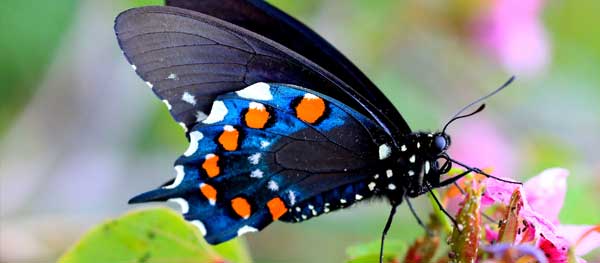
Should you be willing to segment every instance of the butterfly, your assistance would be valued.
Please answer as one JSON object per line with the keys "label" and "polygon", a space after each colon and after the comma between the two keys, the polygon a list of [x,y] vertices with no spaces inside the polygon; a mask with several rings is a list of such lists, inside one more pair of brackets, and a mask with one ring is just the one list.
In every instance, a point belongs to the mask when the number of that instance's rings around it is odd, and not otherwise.
{"label": "butterfly", "polygon": [[[382,244],[398,205],[405,201],[410,205],[410,199],[452,183],[469,172],[484,172],[452,159],[447,153],[451,140],[445,129],[453,121],[479,112],[483,106],[472,113],[464,115],[457,114],[440,132],[413,132],[389,100],[360,70],[330,44],[302,23],[263,1],[221,0],[210,1],[168,0],[167,5],[135,8],[123,12],[115,19],[115,30],[120,47],[135,71],[165,104],[173,117],[185,130],[190,145],[175,162],[176,177],[160,187],[132,198],[129,202],[173,201],[180,205],[185,219],[198,227],[208,243],[218,244],[247,233],[259,231],[274,221],[299,222],[352,205],[357,202],[378,197],[388,199],[392,208],[382,236]],[[440,177],[451,169],[453,163],[466,167],[465,173],[444,180]]]}

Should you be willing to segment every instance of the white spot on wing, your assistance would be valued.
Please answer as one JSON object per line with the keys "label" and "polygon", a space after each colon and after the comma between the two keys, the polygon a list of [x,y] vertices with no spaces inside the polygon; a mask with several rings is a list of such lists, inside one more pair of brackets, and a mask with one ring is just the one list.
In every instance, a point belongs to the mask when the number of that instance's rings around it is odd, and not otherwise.
{"label": "white spot on wing", "polygon": [[175,73],[170,73],[167,77],[167,79],[175,80],[179,78],[178,77]]}
{"label": "white spot on wing", "polygon": [[404,152],[408,149],[407,148],[406,145],[402,145],[401,147],[401,151]]}
{"label": "white spot on wing", "polygon": [[260,162],[261,154],[262,153],[256,153],[248,157],[249,162],[254,165],[256,165]]}
{"label": "white spot on wing", "polygon": [[305,99],[309,99],[310,100],[314,99],[318,99],[320,98],[315,95],[310,93],[306,93],[304,96]]}
{"label": "white spot on wing", "polygon": [[344,199],[340,199],[340,203],[345,204],[347,201]]}
{"label": "white spot on wing", "polygon": [[291,203],[289,204],[293,206],[296,202],[296,197],[295,193],[291,190],[288,191],[288,197],[290,202]]}
{"label": "white spot on wing", "polygon": [[425,162],[424,167],[424,173],[427,174],[429,173],[430,168],[430,164],[427,160],[427,162]]}
{"label": "white spot on wing", "polygon": [[417,156],[413,155],[409,158],[409,162],[414,163],[416,161],[416,157]]}
{"label": "white spot on wing", "polygon": [[250,102],[249,104],[249,108],[251,109],[264,110],[266,109],[264,105],[262,103],[254,102]]}
{"label": "white spot on wing", "polygon": [[355,197],[356,200],[362,200],[363,198],[363,196],[358,194],[356,194]]}
{"label": "white spot on wing", "polygon": [[279,190],[279,186],[275,181],[271,180],[268,183],[268,188],[273,191],[277,191]]}
{"label": "white spot on wing", "polygon": [[261,148],[265,148],[269,146],[270,144],[270,142],[266,141],[261,141],[260,146],[261,144]]}
{"label": "white spot on wing", "polygon": [[191,224],[197,227],[203,236],[206,236],[207,231],[203,223],[199,220],[194,220],[189,222],[191,223]]}
{"label": "white spot on wing", "polygon": [[168,101],[169,100],[162,100],[162,101],[166,106],[169,111],[170,109],[171,111],[172,107]]}
{"label": "white spot on wing", "polygon": [[391,154],[391,148],[386,144],[381,144],[379,148],[379,159],[382,160],[388,158]]}
{"label": "white spot on wing", "polygon": [[181,99],[186,102],[192,105],[196,105],[196,101],[195,96],[187,92],[184,92],[182,95]]}
{"label": "white spot on wing", "polygon": [[391,178],[393,175],[393,171],[391,169],[387,169],[389,170],[386,170],[386,174],[388,178]]}
{"label": "white spot on wing", "polygon": [[203,120],[203,123],[208,124],[212,124],[217,122],[222,121],[227,114],[228,112],[227,108],[223,102],[219,100],[215,100],[213,103],[210,114],[207,118]]}
{"label": "white spot on wing", "polygon": [[151,88],[153,88],[153,84],[147,81],[145,83]]}
{"label": "white spot on wing", "polygon": [[267,84],[263,82],[258,82],[243,89],[238,91],[236,91],[237,95],[243,98],[258,100],[271,100],[274,98],[273,97],[270,90],[270,86]]}
{"label": "white spot on wing", "polygon": [[190,136],[190,143],[188,149],[184,152],[184,156],[188,157],[195,153],[197,151],[199,143],[199,141],[203,139],[204,136],[203,135],[200,131],[194,131],[189,134]]}
{"label": "white spot on wing", "polygon": [[196,121],[199,122],[207,118],[207,116],[204,112],[200,111],[197,111],[196,114]]}
{"label": "white spot on wing", "polygon": [[395,190],[396,188],[397,187],[393,184],[389,184],[388,187],[389,190]]}
{"label": "white spot on wing", "polygon": [[135,72],[137,70],[137,66],[133,64],[131,64],[131,66]]}
{"label": "white spot on wing", "polygon": [[174,167],[174,168],[176,172],[176,177],[173,183],[169,185],[162,187],[165,189],[172,189],[177,187],[183,180],[185,175],[184,172],[184,168],[182,165],[178,165]]}
{"label": "white spot on wing", "polygon": [[182,122],[177,123],[183,128],[184,132],[188,132],[186,131],[188,130],[186,124]]}
{"label": "white spot on wing", "polygon": [[245,225],[239,229],[238,228],[237,235],[239,236],[243,235],[247,233],[253,232],[257,232],[258,230],[256,228]]}
{"label": "white spot on wing", "polygon": [[264,174],[260,169],[255,169],[257,170],[252,171],[250,175],[250,177],[255,178],[262,178]]}
{"label": "white spot on wing", "polygon": [[188,213],[189,209],[189,205],[187,201],[185,199],[181,198],[172,198],[167,200],[167,201],[176,203],[180,206],[181,210],[181,213],[184,214]]}
{"label": "white spot on wing", "polygon": [[235,131],[235,128],[231,125],[224,125],[223,129],[225,130],[223,131],[228,131],[230,132]]}

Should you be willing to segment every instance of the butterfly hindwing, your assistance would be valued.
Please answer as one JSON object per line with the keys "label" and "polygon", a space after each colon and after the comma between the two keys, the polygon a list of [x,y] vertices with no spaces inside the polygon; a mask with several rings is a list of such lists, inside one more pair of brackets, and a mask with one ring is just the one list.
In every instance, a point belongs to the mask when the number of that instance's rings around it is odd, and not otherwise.
{"label": "butterfly hindwing", "polygon": [[190,145],[183,155],[176,161],[175,166],[178,176],[172,184],[133,198],[131,202],[140,202],[160,200],[173,200],[183,205],[185,218],[201,228],[208,243],[217,244],[245,233],[260,230],[275,220],[295,222],[346,206],[373,195],[368,186],[369,179],[376,173],[386,156],[381,156],[381,149],[389,140],[377,124],[338,101],[320,93],[294,86],[279,84],[257,83],[246,88],[218,96],[212,106],[209,116],[190,130]]}
{"label": "butterfly hindwing", "polygon": [[119,43],[125,55],[136,71],[168,106],[174,119],[183,124],[189,130],[197,123],[206,117],[214,99],[221,94],[241,89],[256,82],[286,83],[306,87],[315,87],[314,90],[332,97],[377,122],[389,134],[409,132],[407,124],[400,118],[394,122],[388,120],[395,114],[387,114],[379,109],[393,110],[386,98],[365,98],[370,94],[363,88],[357,87],[365,92],[359,92],[336,76],[308,59],[272,40],[225,21],[193,11],[172,7],[156,6],[131,9],[120,14],[115,21],[115,29]]}

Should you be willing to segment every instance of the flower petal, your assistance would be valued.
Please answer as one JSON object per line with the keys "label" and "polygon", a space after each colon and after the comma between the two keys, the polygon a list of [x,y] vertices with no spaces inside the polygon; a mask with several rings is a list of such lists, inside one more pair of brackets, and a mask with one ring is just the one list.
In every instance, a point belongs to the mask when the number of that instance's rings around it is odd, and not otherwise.
{"label": "flower petal", "polygon": [[587,225],[560,225],[558,228],[558,234],[566,238],[569,242],[575,249],[575,256],[581,256],[586,254],[592,250],[600,247],[600,225],[593,226]]}
{"label": "flower petal", "polygon": [[543,171],[543,172],[527,181],[524,185],[525,193],[526,191],[527,201],[533,210],[540,214],[553,223],[558,224],[558,216],[564,202],[566,191],[566,179],[569,174],[568,170],[560,168],[551,168]]}

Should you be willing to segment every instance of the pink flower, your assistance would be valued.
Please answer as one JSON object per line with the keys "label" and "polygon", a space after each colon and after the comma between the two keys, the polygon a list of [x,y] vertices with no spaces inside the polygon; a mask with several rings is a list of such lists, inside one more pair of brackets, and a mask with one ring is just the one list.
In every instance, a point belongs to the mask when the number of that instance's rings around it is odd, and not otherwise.
{"label": "pink flower", "polygon": [[550,46],[548,40],[547,34],[542,24],[541,17],[542,9],[545,3],[545,0],[496,0],[491,2],[489,9],[482,13],[473,26],[473,33],[475,41],[491,53],[510,71],[515,74],[522,75],[533,75],[543,70],[550,61]]}
{"label": "pink flower", "polygon": [[[559,168],[545,170],[537,176],[530,179],[523,186],[507,184],[493,179],[486,179],[487,188],[482,199],[482,206],[489,206],[495,203],[509,204],[514,197],[514,193],[521,197],[520,201],[522,205],[518,208],[516,221],[519,225],[516,234],[513,239],[513,245],[526,244],[533,244],[544,253],[550,263],[568,262],[570,248],[574,249],[576,257],[583,255],[591,250],[600,246],[600,226],[560,226],[558,220],[558,215],[563,205],[566,189],[566,179],[569,171]],[[579,258],[578,262],[586,262]]]}

